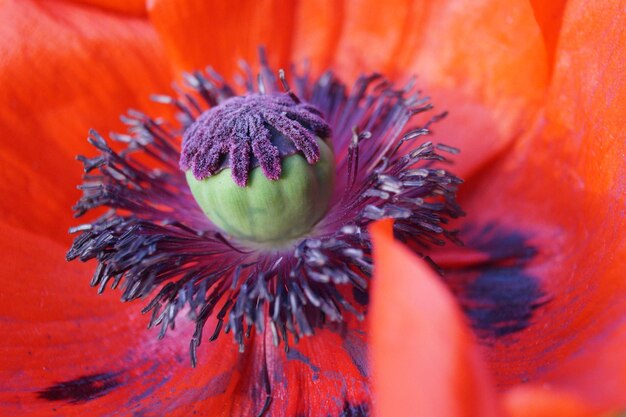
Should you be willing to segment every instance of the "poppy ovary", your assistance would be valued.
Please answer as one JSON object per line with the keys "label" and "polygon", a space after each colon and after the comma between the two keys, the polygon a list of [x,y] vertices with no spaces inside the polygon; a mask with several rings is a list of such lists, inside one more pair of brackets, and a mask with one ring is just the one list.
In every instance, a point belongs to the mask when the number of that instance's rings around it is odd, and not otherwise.
{"label": "poppy ovary", "polygon": [[334,157],[330,142],[331,130],[318,109],[299,100],[292,92],[264,94],[256,93],[230,98],[203,113],[184,133],[180,162],[181,169],[186,172],[186,179],[194,198],[205,214],[215,225],[230,235],[243,241],[268,247],[282,247],[307,234],[322,219],[328,208],[332,194],[335,174]]}

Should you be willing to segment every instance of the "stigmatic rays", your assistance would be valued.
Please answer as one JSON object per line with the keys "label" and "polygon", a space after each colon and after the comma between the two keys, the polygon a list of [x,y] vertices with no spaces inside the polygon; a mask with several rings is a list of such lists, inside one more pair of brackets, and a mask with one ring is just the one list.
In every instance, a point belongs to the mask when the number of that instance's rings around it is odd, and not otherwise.
{"label": "stigmatic rays", "polygon": [[[101,290],[120,287],[124,301],[152,297],[142,312],[150,314],[150,326],[160,326],[160,337],[173,327],[178,314],[183,312],[196,324],[190,345],[193,364],[202,339],[216,339],[223,332],[230,332],[242,351],[250,331],[271,332],[274,344],[296,342],[300,337],[313,334],[318,326],[343,326],[349,314],[361,319],[367,311],[368,286],[372,271],[371,244],[367,226],[376,219],[395,218],[394,234],[426,258],[428,248],[457,238],[445,227],[449,219],[463,214],[454,197],[461,180],[442,168],[447,159],[441,153],[456,153],[452,148],[425,141],[431,124],[443,115],[425,116],[432,105],[410,86],[398,89],[378,74],[360,77],[350,89],[329,72],[314,81],[307,75],[295,74],[290,89],[282,72],[277,78],[263,59],[258,78],[245,66],[242,86],[231,86],[212,70],[188,74],[176,97],[156,96],[155,100],[175,106],[179,113],[178,122],[154,119],[133,110],[123,118],[129,133],[110,135],[111,143],[93,131],[88,138],[100,153],[94,158],[80,157],[86,172],[81,188],[83,195],[74,208],[78,217],[95,208],[108,207],[105,214],[72,230],[77,236],[66,258],[98,261],[91,284]],[[262,188],[279,184],[290,170],[298,174],[295,183],[302,185],[300,194],[284,189],[277,198],[297,201],[291,213],[294,233],[281,231],[262,242],[280,224],[280,211],[259,230],[246,226],[246,210],[234,217],[220,213],[226,226],[206,217],[207,209],[194,200],[194,182],[218,179],[233,185],[226,190],[208,185],[217,197],[252,189],[251,204],[273,192]],[[325,191],[326,203],[312,207]],[[288,163],[290,158],[299,158],[295,168]],[[314,167],[322,167],[328,172],[317,174]],[[266,180],[257,191],[256,180]],[[302,218],[313,219],[302,226]]]}

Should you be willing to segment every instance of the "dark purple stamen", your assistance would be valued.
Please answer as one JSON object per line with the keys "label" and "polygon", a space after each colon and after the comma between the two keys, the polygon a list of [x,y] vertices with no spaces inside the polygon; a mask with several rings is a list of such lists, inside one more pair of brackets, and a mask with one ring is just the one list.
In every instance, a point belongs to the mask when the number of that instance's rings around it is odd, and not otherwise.
{"label": "dark purple stamen", "polygon": [[183,137],[180,167],[185,171],[190,169],[196,179],[201,180],[217,173],[226,168],[232,168],[232,177],[236,184],[242,187],[246,186],[250,169],[259,165],[267,178],[277,180],[281,173],[281,158],[300,151],[311,165],[316,163],[320,156],[316,136],[324,139],[330,136],[331,129],[321,116],[321,112],[313,106],[301,103],[293,94],[285,93],[257,94],[229,98],[202,114],[185,132]]}
{"label": "dark purple stamen", "polygon": [[[367,227],[374,219],[395,218],[394,234],[428,261],[428,248],[458,239],[447,227],[448,220],[464,214],[454,199],[461,180],[439,166],[447,161],[438,151],[456,153],[454,148],[418,141],[431,133],[430,125],[444,114],[436,115],[419,124],[414,117],[433,108],[428,100],[410,87],[398,89],[378,74],[360,77],[350,89],[329,72],[312,82],[307,75],[296,75],[292,93],[281,73],[279,82],[263,61],[259,79],[249,71],[243,81],[246,96],[234,98],[235,90],[212,70],[185,75],[186,87],[177,97],[155,96],[156,100],[178,108],[181,125],[176,127],[132,110],[123,120],[129,127],[129,135],[111,134],[112,144],[92,130],[89,140],[100,152],[94,158],[80,157],[86,170],[82,197],[74,208],[77,217],[95,208],[110,208],[102,217],[71,229],[78,234],[66,258],[98,261],[91,284],[100,289],[121,287],[123,301],[153,297],[143,311],[151,314],[150,326],[161,326],[160,337],[173,327],[179,312],[185,311],[196,327],[190,343],[192,363],[196,362],[196,349],[204,339],[213,340],[223,332],[230,332],[241,349],[252,328],[271,334],[274,344],[294,342],[321,326],[344,326],[347,313],[362,319],[367,309],[367,294],[373,268],[371,242]],[[336,170],[336,185],[328,213],[311,234],[281,253],[243,248],[223,237],[208,220],[191,195],[179,166],[190,168],[196,177],[214,174],[226,166],[231,167],[238,185],[244,185],[249,168],[257,163],[269,178],[280,177],[279,159],[288,152],[300,152],[312,163],[319,157],[314,134],[325,138],[331,133],[324,120],[331,126]],[[185,134],[183,157],[179,162],[180,137]],[[209,318],[214,318],[214,327],[203,333]]]}

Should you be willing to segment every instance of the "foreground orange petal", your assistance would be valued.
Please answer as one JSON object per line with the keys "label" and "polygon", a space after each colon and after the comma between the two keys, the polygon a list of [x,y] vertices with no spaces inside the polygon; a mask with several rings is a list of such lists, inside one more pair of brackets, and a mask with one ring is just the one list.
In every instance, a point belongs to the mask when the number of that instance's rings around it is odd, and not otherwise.
{"label": "foreground orange petal", "polygon": [[[149,93],[166,89],[171,79],[169,67],[153,30],[144,20],[102,10],[63,2],[46,2],[7,0],[0,3],[0,80],[0,102],[4,103],[0,116],[0,193],[12,197],[0,200],[0,211],[4,220],[14,225],[68,242],[67,230],[72,222],[70,208],[80,194],[75,188],[80,179],[80,165],[74,160],[77,153],[92,152],[86,141],[87,129],[96,128],[104,133],[121,128],[118,116],[132,106],[147,111],[156,108],[149,101]],[[54,47],[49,39],[54,33]]]}
{"label": "foreground orange petal", "polygon": [[374,256],[377,261],[376,278],[373,296],[371,337],[373,376],[376,409],[379,416],[435,416],[582,417],[605,416],[607,411],[616,411],[614,407],[593,408],[575,396],[564,391],[553,390],[547,385],[517,385],[497,398],[479,351],[471,339],[469,329],[465,328],[464,317],[460,312],[452,295],[427,265],[392,236],[391,221],[376,222],[371,228],[374,240]]}
{"label": "foreground orange petal", "polygon": [[410,250],[393,239],[390,219],[375,224],[371,228],[374,246],[375,278],[372,294],[372,313],[371,333],[373,380],[377,415],[399,417],[406,416],[443,417],[447,416],[470,417],[490,417],[498,415],[494,392],[479,353],[470,334],[463,324],[463,318],[452,296],[429,268],[420,262]]}

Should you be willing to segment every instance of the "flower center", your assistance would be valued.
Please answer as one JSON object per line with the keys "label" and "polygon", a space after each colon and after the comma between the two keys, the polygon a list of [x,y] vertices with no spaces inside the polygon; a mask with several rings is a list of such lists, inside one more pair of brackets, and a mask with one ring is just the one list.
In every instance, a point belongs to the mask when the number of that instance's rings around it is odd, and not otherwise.
{"label": "flower center", "polygon": [[280,247],[307,234],[327,211],[332,193],[334,178],[334,156],[329,142],[330,129],[318,109],[301,101],[292,93],[254,94],[231,98],[203,113],[184,133],[180,163],[181,169],[185,171],[188,184],[195,199],[206,215],[214,224],[230,235],[241,240],[271,247]]}
{"label": "flower center", "polygon": [[[367,312],[369,285],[373,272],[372,245],[367,228],[375,219],[394,218],[394,235],[427,260],[429,247],[459,241],[447,221],[464,214],[456,202],[456,192],[461,180],[438,165],[449,160],[438,151],[456,153],[455,149],[421,140],[431,133],[429,127],[446,114],[433,115],[423,126],[413,117],[431,110],[432,104],[409,85],[399,89],[380,75],[360,76],[350,89],[329,71],[313,81],[305,74],[297,76],[295,86],[298,96],[292,93],[281,70],[275,78],[261,53],[261,70],[257,78],[247,70],[242,81],[248,95],[235,97],[234,88],[213,71],[185,74],[185,86],[178,97],[156,95],[155,100],[175,107],[184,128],[182,150],[178,151],[181,132],[177,126],[133,110],[122,118],[130,134],[112,134],[109,141],[92,130],[88,139],[100,152],[93,158],[78,156],[85,168],[83,195],[74,208],[77,218],[97,208],[109,208],[99,218],[71,229],[78,234],[67,254],[67,260],[98,261],[90,284],[102,291],[109,287],[121,289],[124,302],[154,295],[142,312],[150,313],[150,327],[160,326],[159,338],[175,327],[176,318],[183,310],[196,326],[190,344],[190,356],[194,366],[201,340],[214,340],[222,333],[230,333],[243,352],[253,327],[265,338],[270,334],[273,345],[294,343],[328,324],[330,329],[345,329],[347,315],[361,320]],[[205,220],[198,203],[214,223]],[[203,332],[213,326],[211,337]]]}

